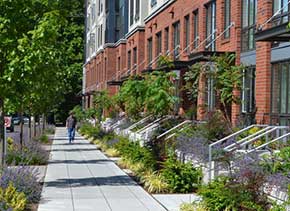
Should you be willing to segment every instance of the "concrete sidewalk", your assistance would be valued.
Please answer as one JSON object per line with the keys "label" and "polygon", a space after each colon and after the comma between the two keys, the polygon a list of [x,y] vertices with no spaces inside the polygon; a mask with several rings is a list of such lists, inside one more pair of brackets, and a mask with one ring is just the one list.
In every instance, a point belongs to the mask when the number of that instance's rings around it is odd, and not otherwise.
{"label": "concrete sidewalk", "polygon": [[54,141],[52,146],[51,157],[47,170],[42,196],[38,211],[128,211],[165,211],[165,209],[150,195],[139,186],[116,165],[86,140],[77,134],[75,143],[69,144],[66,136],[66,132],[65,128],[57,128]]}

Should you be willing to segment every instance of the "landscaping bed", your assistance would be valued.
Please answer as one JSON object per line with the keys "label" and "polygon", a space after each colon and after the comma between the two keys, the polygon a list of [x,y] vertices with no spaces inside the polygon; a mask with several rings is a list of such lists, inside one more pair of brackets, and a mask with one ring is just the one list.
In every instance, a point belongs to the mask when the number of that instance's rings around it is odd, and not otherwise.
{"label": "landscaping bed", "polygon": [[54,133],[53,129],[45,131],[45,133],[39,137],[35,138],[21,146],[17,143],[14,143],[13,139],[8,138],[7,142],[8,146],[7,147],[6,162],[7,166],[0,170],[0,210],[7,211],[37,211],[39,201],[40,201],[43,182],[45,176],[47,163],[49,158],[49,154],[52,141],[52,137],[50,134]]}

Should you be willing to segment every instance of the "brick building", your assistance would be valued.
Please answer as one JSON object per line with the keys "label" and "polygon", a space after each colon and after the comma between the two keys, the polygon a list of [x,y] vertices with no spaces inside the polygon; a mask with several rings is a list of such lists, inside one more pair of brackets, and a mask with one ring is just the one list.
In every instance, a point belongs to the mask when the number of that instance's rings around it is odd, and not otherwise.
{"label": "brick building", "polygon": [[[232,122],[236,122],[241,118],[246,119],[250,123],[255,122],[260,123],[290,125],[290,42],[290,34],[287,30],[287,25],[289,21],[289,0],[217,0],[213,1],[205,0],[194,1],[190,0],[128,0],[128,7],[124,10],[127,15],[127,31],[121,36],[116,36],[114,40],[104,39],[103,48],[88,47],[93,36],[88,36],[88,26],[87,30],[87,59],[84,68],[84,93],[86,97],[86,106],[90,106],[91,101],[90,95],[93,91],[108,89],[112,94],[118,91],[118,82],[131,74],[139,74],[150,69],[155,69],[160,55],[167,55],[174,59],[174,67],[171,71],[176,71],[181,78],[176,83],[177,87],[183,85],[182,76],[188,70],[188,66],[198,62],[210,62],[211,56],[227,53],[225,52],[235,53],[236,57],[235,64],[242,64],[247,68],[243,71],[242,92],[234,92],[243,99],[240,105],[232,104],[231,113]],[[203,80],[199,85],[207,90],[205,94],[201,92],[196,102],[200,105],[207,104],[207,111],[216,108],[217,100],[210,80]],[[185,98],[179,106],[186,110],[189,103]],[[87,17],[91,18],[90,5],[87,4]],[[199,108],[198,118],[203,119],[203,112]],[[110,30],[114,31],[114,27],[105,29],[105,35]],[[180,97],[187,98],[180,90]],[[94,38],[98,40],[98,33]]]}

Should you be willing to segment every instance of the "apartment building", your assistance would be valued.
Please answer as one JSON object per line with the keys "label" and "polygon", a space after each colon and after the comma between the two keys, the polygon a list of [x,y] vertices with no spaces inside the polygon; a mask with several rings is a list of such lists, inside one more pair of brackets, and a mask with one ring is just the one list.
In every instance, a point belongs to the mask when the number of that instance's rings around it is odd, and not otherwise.
{"label": "apartment building", "polygon": [[[86,45],[86,51],[84,68],[83,87],[84,85],[83,91],[85,107],[91,107],[93,100],[93,93],[104,89],[108,89],[107,83],[111,78],[115,76],[116,68],[116,58],[115,43],[121,39],[123,39],[128,30],[128,0],[117,0],[113,1],[105,0],[87,0],[86,3]],[[112,93],[114,93],[115,89],[111,89]]]}
{"label": "apartment building", "polygon": [[[126,79],[130,74],[139,74],[157,69],[157,61],[160,55],[167,55],[174,59],[174,67],[170,70],[176,72],[180,80],[176,80],[176,86],[181,87],[184,82],[181,77],[187,71],[189,66],[198,62],[211,62],[212,55],[221,55],[225,53],[234,53],[236,57],[235,64],[242,64],[247,68],[243,71],[242,88],[241,92],[235,92],[242,100],[240,105],[234,104],[231,108],[231,116],[233,124],[243,118],[252,123],[290,125],[290,34],[287,30],[287,25],[289,21],[289,0],[241,0],[237,1],[229,0],[200,0],[196,1],[188,0],[150,0],[146,1],[134,0],[128,0],[128,31],[123,39],[115,40],[114,46],[110,44],[111,54],[116,56],[110,65],[114,67],[112,71],[98,71],[102,76],[103,88],[114,87],[116,92],[121,81]],[[207,93],[200,93],[196,103],[200,105],[207,104],[206,108],[198,108],[198,119],[204,119],[204,109],[211,110],[216,107],[217,101],[212,85],[214,81],[204,80],[199,84]],[[185,95],[181,90],[179,94],[184,100],[179,106],[185,111],[192,102],[188,102]],[[108,55],[97,60],[97,64],[105,61]],[[94,66],[93,62],[85,66],[87,71]],[[98,78],[94,79],[87,73],[86,77],[99,82]],[[159,66],[158,70],[163,71]]]}

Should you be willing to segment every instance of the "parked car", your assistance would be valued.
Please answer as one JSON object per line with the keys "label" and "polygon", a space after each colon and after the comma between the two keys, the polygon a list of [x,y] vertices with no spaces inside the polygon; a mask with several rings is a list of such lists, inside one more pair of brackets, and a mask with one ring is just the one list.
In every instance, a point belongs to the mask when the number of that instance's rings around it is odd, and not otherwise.
{"label": "parked car", "polygon": [[[15,126],[16,125],[20,125],[20,123],[21,121],[19,116],[15,117],[13,117],[13,120],[12,120]],[[28,124],[29,122],[29,118],[27,117],[23,117],[23,122],[24,124]]]}
{"label": "parked car", "polygon": [[20,123],[20,117],[13,117],[12,120],[14,125],[19,125]]}
{"label": "parked car", "polygon": [[8,119],[9,124],[10,123],[6,128],[7,131],[14,132],[14,124],[12,118],[13,117],[6,116],[5,119]]}

